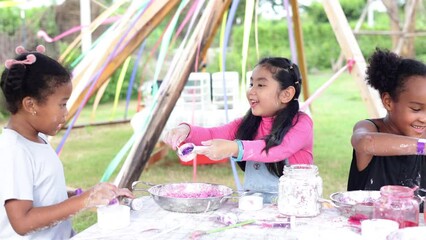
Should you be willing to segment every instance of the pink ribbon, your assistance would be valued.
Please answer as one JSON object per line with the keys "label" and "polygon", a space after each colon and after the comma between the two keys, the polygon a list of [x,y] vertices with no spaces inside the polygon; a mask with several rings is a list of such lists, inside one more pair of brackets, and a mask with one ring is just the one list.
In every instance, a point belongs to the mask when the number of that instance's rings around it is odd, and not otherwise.
{"label": "pink ribbon", "polygon": [[[57,41],[73,33],[80,31],[83,27],[87,27],[88,26],[84,26],[80,25],[81,26],[76,26],[64,32],[53,38],[50,37],[45,31],[41,30],[38,31],[37,35],[39,38],[43,38],[45,41],[50,43],[53,42]],[[113,23],[114,22],[121,18],[121,16],[115,16],[117,17],[112,17],[105,20],[101,25]]]}

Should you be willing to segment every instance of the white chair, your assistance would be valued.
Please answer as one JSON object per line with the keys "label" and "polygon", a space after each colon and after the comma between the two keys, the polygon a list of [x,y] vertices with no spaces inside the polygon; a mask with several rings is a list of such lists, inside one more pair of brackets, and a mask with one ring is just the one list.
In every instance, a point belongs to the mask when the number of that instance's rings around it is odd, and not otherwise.
{"label": "white chair", "polygon": [[226,93],[227,103],[228,109],[235,109],[239,95],[239,76],[238,72],[216,72],[212,74],[212,104],[215,105],[219,109],[225,109],[224,82],[223,78],[225,80]]}
{"label": "white chair", "polygon": [[[216,126],[221,125],[233,120],[239,116],[242,108],[240,104],[239,89],[239,72],[216,72],[212,74],[212,109],[209,114],[210,118],[206,119],[205,126]],[[225,106],[224,85],[224,80],[225,78],[226,96],[227,101]],[[245,112],[248,109],[244,109]],[[225,109],[227,112],[226,114]]]}
{"label": "white chair", "polygon": [[186,84],[179,98],[183,100],[177,103],[186,108],[200,110],[206,109],[211,102],[211,77],[210,73],[204,72],[192,72],[189,76]]}
{"label": "white chair", "polygon": [[166,127],[173,127],[182,122],[185,122],[196,125],[203,126],[204,122],[204,119],[209,116],[204,113],[211,108],[211,74],[206,72],[192,72],[189,76],[184,88],[171,114],[167,123],[166,122]]}

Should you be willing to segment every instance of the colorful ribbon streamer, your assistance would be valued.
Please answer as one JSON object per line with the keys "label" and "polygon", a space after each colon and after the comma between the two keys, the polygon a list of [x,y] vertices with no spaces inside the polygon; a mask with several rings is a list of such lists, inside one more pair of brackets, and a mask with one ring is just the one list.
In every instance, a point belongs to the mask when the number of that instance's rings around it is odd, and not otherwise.
{"label": "colorful ribbon streamer", "polygon": [[[91,30],[92,32],[96,30],[98,26],[100,26],[105,19],[114,14],[120,7],[122,5],[128,2],[128,0],[116,0],[110,7],[96,18],[90,25]],[[82,35],[80,33],[68,46],[64,52],[63,52],[59,58],[59,62],[64,62],[64,58],[65,60],[69,54],[77,48],[79,44],[81,44]],[[121,22],[119,20],[112,25],[117,25],[117,22]]]}
{"label": "colorful ribbon streamer", "polygon": [[154,78],[154,82],[153,95],[154,93],[155,95],[158,90],[158,86],[156,83],[159,78],[160,71],[165,59],[169,46],[172,34],[177,24],[177,20],[178,20],[180,14],[186,5],[188,4],[189,0],[183,0],[180,4],[167,29],[164,37],[161,44],[160,51],[159,55],[157,59],[154,75],[153,80]]}
{"label": "colorful ribbon streamer", "polygon": [[286,11],[287,25],[291,53],[292,62],[296,63],[298,62],[298,58],[295,43],[295,39],[293,29],[293,23],[291,17],[291,13],[290,13],[288,0],[283,0],[284,7]]}
{"label": "colorful ribbon streamer", "polygon": [[146,40],[145,40],[140,47],[138,51],[136,59],[133,67],[132,72],[129,83],[126,95],[126,104],[125,108],[124,119],[127,119],[129,105],[131,97],[133,87],[136,76],[137,71],[139,67],[139,63],[146,45]]}
{"label": "colorful ribbon streamer", "polygon": [[259,46],[258,29],[258,14],[259,16],[258,11],[259,7],[258,4],[258,0],[255,0],[256,3],[255,4],[256,8],[255,6],[255,44],[256,48],[257,60],[259,60],[260,56],[259,50]]}
{"label": "colorful ribbon streamer", "polygon": [[[156,67],[156,71],[157,75],[154,73],[154,79],[156,80],[158,79],[159,71],[165,58],[169,45],[172,35],[174,29],[177,24],[177,20],[181,12],[188,3],[189,1],[186,0],[181,2],[174,16],[168,26],[166,30],[162,39],[159,57],[160,61],[158,61]],[[130,150],[136,140],[139,139],[146,130],[150,117],[148,116],[143,124],[142,124],[140,129],[133,134],[131,138],[126,144],[119,152],[114,158],[107,168],[101,180],[102,181],[108,181],[110,177],[123,158],[125,154]],[[158,94],[158,88],[156,91],[154,87],[153,95],[155,95],[154,100],[151,106],[150,110],[148,114],[152,115],[154,107],[157,105],[159,95]]]}
{"label": "colorful ribbon streamer", "polygon": [[138,13],[134,21],[130,23],[128,28],[120,38],[117,44],[114,48],[112,52],[99,70],[91,79],[91,83],[85,96],[79,107],[76,112],[64,135],[56,149],[57,154],[60,155],[66,140],[67,139],[81,112],[88,100],[91,95],[101,74],[106,68],[107,66],[115,56],[118,51],[119,46],[123,43],[126,37],[133,28],[137,21],[136,20],[141,17],[143,13],[147,8],[146,1],[141,5],[142,9]]}
{"label": "colorful ribbon streamer", "polygon": [[[49,43],[57,41],[69,35],[79,31],[83,28],[89,26],[78,25],[80,26],[75,26],[68,30],[52,38],[43,30],[39,30],[37,33],[37,37],[42,38],[47,42]],[[103,23],[102,21],[102,25],[109,24],[113,23],[114,22],[121,18],[121,16],[115,16],[117,17],[113,17],[106,19]]]}
{"label": "colorful ribbon streamer", "polygon": [[[243,43],[242,50],[242,60],[241,65],[242,69],[241,76],[241,81],[239,94],[244,96],[245,90],[247,86],[246,73],[247,60],[248,56],[248,52],[250,36],[251,28],[253,17],[254,9],[255,5],[255,1],[246,1],[245,13],[244,24]],[[240,100],[243,96],[239,96]]]}
{"label": "colorful ribbon streamer", "polygon": [[110,77],[108,80],[104,82],[100,88],[98,90],[95,98],[94,101],[92,109],[91,117],[90,118],[90,122],[94,122],[95,120],[96,115],[96,111],[99,105],[101,99],[106,90],[107,87],[111,79]]}
{"label": "colorful ribbon streamer", "polygon": [[[233,22],[234,22],[235,15],[239,2],[239,0],[233,0],[232,3],[226,25],[226,27],[224,35],[224,41],[222,51],[222,61],[223,79],[224,101],[226,122],[230,121],[229,120],[228,117],[227,92],[225,76],[226,62],[226,51],[228,44],[231,30]],[[231,165],[235,182],[238,190],[241,191],[242,187],[239,180],[235,162],[231,160],[230,161]]]}
{"label": "colorful ribbon streamer", "polygon": [[124,80],[129,64],[130,64],[131,56],[129,56],[125,61],[121,70],[116,87],[115,96],[112,110],[110,118],[112,120],[115,114],[119,100],[120,94]]}
{"label": "colorful ribbon streamer", "polygon": [[25,4],[25,2],[23,1],[1,1],[0,4],[0,8],[14,7]]}

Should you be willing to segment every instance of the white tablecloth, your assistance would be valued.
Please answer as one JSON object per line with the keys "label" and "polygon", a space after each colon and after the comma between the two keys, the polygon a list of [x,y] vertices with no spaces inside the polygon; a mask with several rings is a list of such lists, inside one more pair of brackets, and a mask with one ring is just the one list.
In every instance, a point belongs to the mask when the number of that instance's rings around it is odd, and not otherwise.
{"label": "white tablecloth", "polygon": [[235,214],[239,221],[256,220],[255,224],[250,224],[218,232],[206,234],[199,236],[195,239],[302,239],[343,239],[347,240],[356,239],[361,239],[359,228],[352,226],[348,223],[348,219],[340,215],[336,208],[323,209],[320,215],[312,218],[296,218],[295,227],[291,229],[280,227],[262,227],[261,223],[278,222],[282,222],[285,217],[279,213],[276,205],[265,205],[262,210],[254,211],[243,211],[238,208],[238,203],[230,200],[222,205],[218,210],[204,213],[199,213],[193,214],[172,212],[164,210],[157,205],[151,197],[143,197],[143,206],[141,210],[137,211],[131,211],[131,219],[130,223],[127,227],[115,230],[108,230],[102,229],[96,224],[76,235],[72,240],[96,239],[132,240],[139,239],[194,239],[195,233],[206,231],[226,226],[217,220],[218,216],[229,214]]}

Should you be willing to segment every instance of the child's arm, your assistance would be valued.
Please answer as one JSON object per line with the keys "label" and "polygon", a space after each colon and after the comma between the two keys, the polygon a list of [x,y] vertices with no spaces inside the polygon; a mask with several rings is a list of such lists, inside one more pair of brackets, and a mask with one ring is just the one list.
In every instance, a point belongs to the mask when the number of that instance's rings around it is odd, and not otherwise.
{"label": "child's arm", "polygon": [[[242,140],[243,156],[242,161],[274,162],[281,161],[288,158],[291,165],[292,164],[312,164],[313,162],[312,150],[313,144],[313,123],[309,116],[305,114],[301,114],[296,125],[291,128],[284,138],[280,145],[270,148],[268,153],[262,150],[265,148],[266,144],[263,139],[253,140]],[[211,141],[203,142],[203,145],[207,145],[211,147],[198,152],[204,154],[212,159],[220,159],[231,156],[236,157],[238,156],[239,150],[237,143],[233,141],[219,139],[215,139]]]}
{"label": "child's arm", "polygon": [[236,141],[221,139],[212,139],[214,140],[210,140],[201,142],[202,146],[206,146],[206,148],[199,148],[201,149],[194,151],[198,154],[202,154],[208,157],[209,159],[214,160],[223,160],[221,159],[232,157],[237,158],[238,156],[239,151],[239,147]]}
{"label": "child's arm", "polygon": [[174,150],[180,145],[184,142],[188,142],[193,143],[196,145],[200,145],[202,141],[219,138],[220,139],[226,139],[230,140],[234,138],[236,129],[241,121],[241,119],[237,119],[227,124],[221,126],[208,128],[187,124],[189,123],[182,123],[178,126],[174,128],[167,131],[162,140],[167,144],[173,148]]}
{"label": "child's arm", "polygon": [[15,199],[6,201],[5,207],[9,220],[15,232],[22,236],[46,227],[50,227],[76,213],[80,210],[84,208],[84,199],[81,197],[73,197],[59,204],[45,207],[33,207],[33,202],[29,200],[19,200]]}
{"label": "child's arm", "polygon": [[370,162],[373,156],[385,156],[408,155],[413,155],[417,154],[418,138],[410,137],[401,135],[378,132],[376,126],[371,122],[367,120],[361,120],[354,127],[351,142],[356,154],[357,160],[357,167],[359,171],[364,170]]}
{"label": "child's arm", "polygon": [[305,114],[301,114],[296,125],[291,128],[284,138],[280,145],[270,148],[268,154],[263,149],[265,148],[266,144],[264,140],[247,141],[243,141],[244,151],[243,160],[249,161],[272,162],[282,161],[284,159],[289,159],[290,164],[312,164],[313,162],[312,150],[313,144],[313,123],[310,117]]}
{"label": "child's arm", "polygon": [[133,197],[133,194],[127,189],[117,189],[114,185],[107,183],[101,183],[80,195],[72,197],[60,203],[54,205],[42,207],[34,207],[32,200],[24,200],[10,199],[5,202],[5,208],[12,227],[18,234],[23,235],[39,230],[43,228],[52,226],[63,220],[64,220],[82,210],[100,205],[107,205],[111,200],[117,196],[122,196]]}
{"label": "child's arm", "polygon": [[191,142],[195,144],[196,145],[200,145],[202,141],[205,141],[213,139],[221,139],[234,140],[235,138],[235,134],[238,128],[238,127],[242,120],[242,118],[240,118],[235,120],[221,126],[207,128],[190,125],[191,130],[186,140],[187,142]]}

